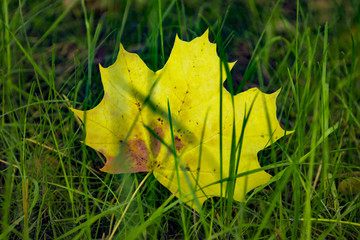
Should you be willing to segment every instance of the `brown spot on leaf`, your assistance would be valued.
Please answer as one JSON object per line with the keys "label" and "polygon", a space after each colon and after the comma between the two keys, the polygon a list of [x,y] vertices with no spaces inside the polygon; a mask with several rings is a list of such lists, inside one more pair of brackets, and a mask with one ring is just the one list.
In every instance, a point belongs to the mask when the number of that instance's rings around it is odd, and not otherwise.
{"label": "brown spot on leaf", "polygon": [[180,138],[177,136],[174,137],[175,143],[175,147],[177,151],[179,151],[184,147],[184,143],[182,142],[181,138]]}
{"label": "brown spot on leaf", "polygon": [[139,111],[141,111],[141,106],[139,102],[134,103],[137,105]]}
{"label": "brown spot on leaf", "polygon": [[158,118],[157,121],[161,123],[162,125],[164,121],[160,118]]}

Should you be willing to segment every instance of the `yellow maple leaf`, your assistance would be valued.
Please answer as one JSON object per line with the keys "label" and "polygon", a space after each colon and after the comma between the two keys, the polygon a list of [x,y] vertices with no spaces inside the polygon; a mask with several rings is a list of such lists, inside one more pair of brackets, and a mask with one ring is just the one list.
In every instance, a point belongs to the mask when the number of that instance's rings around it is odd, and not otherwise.
{"label": "yellow maple leaf", "polygon": [[[222,168],[220,164],[220,93],[219,84],[221,71],[223,75],[221,79],[226,79],[225,69],[220,71],[220,60],[216,52],[216,44],[208,41],[208,30],[203,35],[189,42],[182,41],[176,36],[175,43],[168,61],[162,70],[154,72],[149,69],[137,54],[126,52],[121,44],[116,62],[108,68],[99,67],[105,94],[102,100],[95,108],[87,111],[71,110],[85,123],[86,135],[85,143],[105,156],[107,160],[106,165],[101,170],[110,174],[152,171],[156,179],[178,197],[182,197],[184,202],[195,209],[200,210],[194,202],[195,198],[201,206],[206,199],[215,196],[225,196],[226,182],[223,182],[223,193],[220,192],[220,180],[229,177],[230,158],[234,116],[237,130],[236,139],[240,137],[244,117],[248,117],[244,132],[237,174],[260,168],[257,153],[285,134],[276,117],[276,99],[279,91],[272,94],[265,94],[254,88],[234,96],[235,116],[233,115],[231,95],[228,91],[223,92],[222,118]],[[267,182],[272,177],[264,171],[260,171],[237,178],[233,198],[241,202],[248,191]],[[168,114],[168,102],[171,110],[172,128],[171,132]],[[229,63],[230,70],[235,63]]]}

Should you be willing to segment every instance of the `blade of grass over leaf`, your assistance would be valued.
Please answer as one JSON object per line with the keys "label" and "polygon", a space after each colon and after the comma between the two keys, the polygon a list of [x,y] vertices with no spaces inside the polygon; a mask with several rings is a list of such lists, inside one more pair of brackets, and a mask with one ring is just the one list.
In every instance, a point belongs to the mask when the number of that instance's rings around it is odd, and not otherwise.
{"label": "blade of grass over leaf", "polygon": [[[179,159],[176,153],[176,149],[175,142],[173,126],[171,112],[170,107],[169,100],[167,100],[168,114],[170,129],[172,146],[173,156],[174,156],[175,168],[176,177],[179,191],[179,195],[181,199],[182,195],[182,189],[181,184],[185,184],[180,182],[179,171],[183,171],[186,174],[184,166],[179,161]],[[183,204],[181,202],[181,215],[183,227],[185,237],[186,239],[188,235],[186,227],[186,218]],[[185,175],[186,177],[188,176],[186,175]],[[192,185],[190,184],[189,184],[190,186]]]}

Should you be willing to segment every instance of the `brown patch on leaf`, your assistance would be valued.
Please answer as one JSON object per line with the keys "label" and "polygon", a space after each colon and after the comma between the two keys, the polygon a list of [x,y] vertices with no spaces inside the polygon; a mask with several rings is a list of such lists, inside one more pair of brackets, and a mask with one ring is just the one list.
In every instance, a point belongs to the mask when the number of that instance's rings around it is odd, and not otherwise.
{"label": "brown patch on leaf", "polygon": [[[135,139],[133,140],[129,140],[126,142],[121,154],[122,155],[116,156],[110,156],[105,153],[104,154],[107,160],[105,166],[100,171],[116,174],[125,173],[148,172],[149,170],[147,164],[149,157],[149,151],[144,141],[139,139]],[[121,139],[119,142],[119,148],[124,143]],[[98,151],[102,152],[101,149]]]}
{"label": "brown patch on leaf", "polygon": [[[158,155],[160,151],[161,147],[161,141],[151,134],[150,135],[150,149],[152,153],[154,158],[156,158]],[[160,127],[155,127],[153,130],[157,136],[161,138],[162,140],[164,137],[164,132],[162,128]]]}
{"label": "brown patch on leaf", "polygon": [[133,167],[135,169],[146,169],[147,172],[147,162],[149,158],[149,151],[144,141],[139,139],[137,140],[129,140],[125,149],[126,155],[135,163]]}
{"label": "brown patch on leaf", "polygon": [[177,136],[174,137],[175,143],[175,147],[178,152],[183,148],[185,144],[183,142],[181,138]]}

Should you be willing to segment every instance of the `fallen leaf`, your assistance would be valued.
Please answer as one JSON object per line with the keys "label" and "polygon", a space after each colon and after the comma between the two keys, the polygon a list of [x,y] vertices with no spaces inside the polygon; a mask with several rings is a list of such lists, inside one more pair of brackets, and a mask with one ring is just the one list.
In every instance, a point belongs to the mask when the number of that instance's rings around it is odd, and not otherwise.
{"label": "fallen leaf", "polygon": [[352,178],[347,178],[343,180],[339,183],[338,190],[341,193],[347,195],[355,195],[359,193],[360,191],[360,177],[350,177]]}
{"label": "fallen leaf", "polygon": [[[227,79],[224,67],[220,72],[220,60],[216,52],[216,44],[208,41],[208,30],[203,35],[189,42],[182,41],[176,36],[175,43],[170,56],[164,68],[155,72],[151,71],[137,54],[127,52],[121,44],[116,62],[107,68],[99,67],[105,94],[102,100],[95,108],[87,111],[71,109],[85,124],[86,133],[85,144],[100,152],[106,157],[107,161],[102,171],[115,174],[152,171],[156,179],[178,197],[182,197],[184,202],[194,209],[199,210],[194,201],[195,197],[201,206],[208,197],[225,196],[226,182],[223,182],[223,193],[220,192],[220,180],[229,177],[233,117],[235,117],[236,137],[238,141],[245,116],[249,116],[245,129],[238,170],[238,174],[260,168],[257,156],[258,152],[285,135],[276,117],[276,101],[279,91],[272,94],[265,94],[255,88],[246,91],[234,96],[235,116],[233,116],[231,94],[224,89],[222,111],[222,152],[223,160],[221,169],[220,162],[220,89],[219,85],[221,71],[223,80]],[[267,182],[272,176],[264,171],[260,171],[237,178],[233,199],[242,201],[246,193],[254,188]],[[167,103],[169,103],[173,127],[173,138],[170,129]],[[175,158],[172,149],[175,149],[177,158]],[[230,70],[235,63],[229,63]]]}

